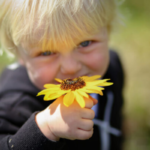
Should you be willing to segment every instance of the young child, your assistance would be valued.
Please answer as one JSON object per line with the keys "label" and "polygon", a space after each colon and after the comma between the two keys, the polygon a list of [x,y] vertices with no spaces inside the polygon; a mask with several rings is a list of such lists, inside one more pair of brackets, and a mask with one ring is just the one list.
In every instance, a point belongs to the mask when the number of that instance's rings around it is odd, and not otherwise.
{"label": "young child", "polygon": [[[121,113],[123,101],[122,95],[123,81],[123,73],[120,61],[116,53],[108,49],[108,43],[109,35],[111,31],[113,22],[117,17],[115,0],[1,0],[0,5],[0,39],[2,49],[10,52],[16,56],[20,62],[14,68],[12,65],[7,67],[3,72],[0,79],[0,149],[3,150],[81,150],[120,150],[122,146],[122,136],[121,129],[122,115]],[[64,79],[68,78],[72,79],[81,76],[87,76],[100,75],[104,78],[110,78],[114,85],[104,89],[104,96],[93,94],[91,98],[85,100],[85,108],[81,108],[75,101],[70,107],[65,107],[62,101],[43,101],[43,96],[37,97],[37,93],[43,89],[44,84],[48,83],[59,84],[53,79],[56,78]]]}

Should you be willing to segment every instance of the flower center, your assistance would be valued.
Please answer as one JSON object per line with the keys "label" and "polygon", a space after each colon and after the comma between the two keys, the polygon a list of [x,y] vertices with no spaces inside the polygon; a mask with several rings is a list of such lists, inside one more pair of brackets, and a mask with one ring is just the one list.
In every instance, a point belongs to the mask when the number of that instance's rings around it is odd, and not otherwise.
{"label": "flower center", "polygon": [[77,89],[79,89],[85,86],[86,84],[82,78],[78,77],[79,78],[71,79],[67,79],[63,80],[63,82],[61,84],[60,88],[63,90],[67,90],[71,89],[71,91],[73,91]]}

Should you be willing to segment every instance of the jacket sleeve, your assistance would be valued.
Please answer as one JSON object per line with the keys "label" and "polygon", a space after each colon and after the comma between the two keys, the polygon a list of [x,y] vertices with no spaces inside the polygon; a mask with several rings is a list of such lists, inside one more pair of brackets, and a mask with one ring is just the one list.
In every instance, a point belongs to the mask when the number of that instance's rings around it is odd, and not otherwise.
{"label": "jacket sleeve", "polygon": [[63,146],[65,142],[62,138],[60,141],[56,142],[51,141],[45,137],[38,127],[35,121],[35,117],[36,113],[42,110],[50,104],[48,103],[44,103],[35,96],[37,91],[34,92],[33,87],[32,89],[29,82],[26,78],[28,77],[21,77],[23,76],[27,76],[26,73],[23,68],[20,68],[20,69],[12,71],[8,70],[9,69],[5,70],[1,76],[0,81],[0,150],[54,150],[61,149]]}
{"label": "jacket sleeve", "polygon": [[[38,112],[31,113],[31,110],[27,109],[25,109],[26,105],[25,103],[23,108],[20,107],[20,102],[12,103],[14,100],[19,98],[23,105],[23,101],[21,98],[22,95],[18,94],[18,95],[13,93],[13,94],[14,95],[2,97],[4,98],[0,100],[0,149],[5,150],[53,150],[62,147],[65,142],[62,140],[58,141],[60,142],[55,142],[51,141],[44,136],[38,127],[35,121],[35,114]],[[31,97],[30,101],[33,101]],[[10,97],[9,101],[8,97]]]}
{"label": "jacket sleeve", "polygon": [[35,114],[34,112],[31,116],[19,130],[13,135],[7,135],[3,136],[3,137],[0,142],[0,147],[4,150],[11,150],[9,149],[16,150],[27,150],[31,149],[36,150],[43,150],[52,149],[52,150],[56,148],[56,146],[61,142],[54,142],[47,139],[41,132],[37,126],[34,120]]}

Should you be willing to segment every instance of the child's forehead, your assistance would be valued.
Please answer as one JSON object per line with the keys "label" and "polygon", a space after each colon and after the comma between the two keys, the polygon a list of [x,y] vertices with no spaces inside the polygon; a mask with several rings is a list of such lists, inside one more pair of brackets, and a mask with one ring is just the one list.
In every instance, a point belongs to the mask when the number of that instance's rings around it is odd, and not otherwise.
{"label": "child's forehead", "polygon": [[[36,47],[43,50],[57,50],[62,49],[62,47],[72,48],[78,45],[79,43],[89,39],[90,36],[94,33],[99,31],[99,28],[101,28],[107,25],[106,21],[104,21],[108,19],[103,19],[100,14],[99,9],[95,0],[95,4],[91,2],[91,6],[92,10],[85,7],[86,6],[86,0],[84,0],[84,2],[85,6],[83,5],[79,6],[78,11],[76,10],[72,15],[72,10],[66,3],[66,10],[65,7],[64,7],[60,9],[53,9],[52,8],[53,12],[47,10],[52,10],[46,6],[46,10],[41,8],[42,12],[35,8],[36,9],[30,9],[33,10],[29,13],[22,11],[19,13],[20,15],[14,23],[12,30],[12,35],[15,45],[19,45],[21,43],[25,43],[26,45],[26,49],[30,49]],[[11,20],[15,20],[15,18]],[[81,3],[82,4],[82,0]]]}

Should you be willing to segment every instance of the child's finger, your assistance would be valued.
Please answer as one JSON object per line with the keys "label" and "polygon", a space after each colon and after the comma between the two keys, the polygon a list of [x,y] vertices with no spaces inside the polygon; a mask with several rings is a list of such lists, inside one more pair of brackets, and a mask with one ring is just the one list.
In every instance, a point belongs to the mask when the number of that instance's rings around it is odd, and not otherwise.
{"label": "child's finger", "polygon": [[93,107],[94,103],[92,99],[90,98],[86,98],[84,99],[85,101],[85,108],[87,108],[91,109]]}
{"label": "child's finger", "polygon": [[89,98],[93,101],[93,105],[96,105],[98,102],[98,100],[89,95]]}
{"label": "child's finger", "polygon": [[82,119],[78,124],[78,128],[82,129],[83,130],[88,131],[92,129],[94,124],[92,120],[84,119]]}
{"label": "child's finger", "polygon": [[93,134],[93,127],[91,130],[87,131],[80,129],[79,128],[76,132],[76,139],[83,140],[89,139]]}
{"label": "child's finger", "polygon": [[81,117],[84,119],[92,119],[90,120],[94,119],[95,115],[95,114],[94,110],[85,108],[86,109],[81,109],[83,110],[81,114]]}
{"label": "child's finger", "polygon": [[89,98],[84,98],[85,100],[85,108],[90,108],[90,109],[94,106],[92,105],[96,105],[98,102],[99,101],[89,95]]}

